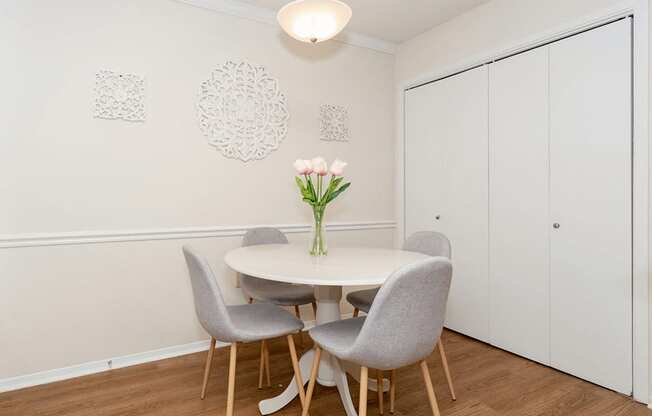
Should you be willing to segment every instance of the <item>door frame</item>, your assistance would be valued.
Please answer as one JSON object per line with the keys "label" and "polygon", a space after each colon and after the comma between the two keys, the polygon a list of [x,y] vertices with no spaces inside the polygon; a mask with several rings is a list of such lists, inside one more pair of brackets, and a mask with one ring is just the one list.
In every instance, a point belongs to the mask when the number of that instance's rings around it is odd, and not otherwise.
{"label": "door frame", "polygon": [[616,5],[577,19],[563,25],[473,57],[445,68],[435,68],[407,82],[398,83],[396,93],[397,112],[396,153],[395,167],[398,173],[395,184],[396,200],[397,231],[395,241],[396,246],[400,246],[405,238],[405,91],[422,84],[438,80],[505,57],[629,16],[633,17],[632,67],[633,99],[632,142],[633,146],[632,165],[632,185],[633,189],[632,210],[632,369],[633,398],[652,407],[652,396],[648,387],[652,385],[649,379],[650,373],[649,324],[652,320],[649,306],[651,282],[649,260],[652,255],[650,240],[650,225],[652,221],[652,213],[649,201],[650,189],[650,164],[652,148],[649,144],[649,122],[650,118],[649,103],[649,9],[648,0],[626,0]]}

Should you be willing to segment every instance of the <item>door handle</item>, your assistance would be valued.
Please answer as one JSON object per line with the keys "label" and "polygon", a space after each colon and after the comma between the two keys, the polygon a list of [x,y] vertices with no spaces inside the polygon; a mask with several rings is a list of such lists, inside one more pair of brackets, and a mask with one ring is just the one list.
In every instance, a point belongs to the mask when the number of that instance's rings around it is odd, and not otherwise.
{"label": "door handle", "polygon": [[554,224],[553,222],[553,227],[554,229],[558,229],[560,228],[560,224],[556,222]]}

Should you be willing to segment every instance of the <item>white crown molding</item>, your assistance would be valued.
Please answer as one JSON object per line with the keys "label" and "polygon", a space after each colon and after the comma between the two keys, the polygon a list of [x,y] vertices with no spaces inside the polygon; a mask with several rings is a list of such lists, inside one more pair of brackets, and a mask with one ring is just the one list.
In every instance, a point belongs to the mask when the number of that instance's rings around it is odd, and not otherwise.
{"label": "white crown molding", "polygon": [[636,11],[635,3],[646,0],[625,0],[610,7],[604,8],[590,14],[575,19],[515,41],[511,41],[496,48],[468,57],[451,65],[421,74],[415,78],[400,85],[401,91],[405,90],[467,70],[471,68],[489,63],[567,37],[629,15]]}
{"label": "white crown molding", "polygon": [[361,47],[392,55],[396,53],[398,45],[394,43],[360,33],[347,31],[344,31],[336,36],[333,40],[354,46]]}
{"label": "white crown molding", "polygon": [[[179,2],[209,10],[274,26],[278,27],[275,12],[271,10],[236,0],[174,0]],[[333,39],[336,41],[354,46],[361,47],[389,54],[395,54],[397,49],[397,44],[391,42],[354,32],[344,31]]]}
{"label": "white crown molding", "polygon": [[[68,367],[61,368],[3,379],[0,379],[0,393],[79,377],[83,376],[145,363],[206,351],[210,344],[209,340],[203,340],[144,352],[84,363]],[[315,326],[315,320],[304,321],[304,332]],[[230,344],[217,341],[216,345],[217,349]],[[350,318],[352,313],[342,314],[342,319]]]}
{"label": "white crown molding", "polygon": [[[263,226],[278,228],[285,233],[303,233],[311,231],[311,224],[271,224],[263,225],[217,226],[132,230],[100,231],[83,231],[0,235],[0,249],[48,246],[90,244],[143,241],[178,239],[212,238],[242,236],[250,229]],[[330,231],[342,231],[384,229],[392,229],[396,227],[395,221],[385,220],[381,221],[339,222],[326,224],[326,229]]]}

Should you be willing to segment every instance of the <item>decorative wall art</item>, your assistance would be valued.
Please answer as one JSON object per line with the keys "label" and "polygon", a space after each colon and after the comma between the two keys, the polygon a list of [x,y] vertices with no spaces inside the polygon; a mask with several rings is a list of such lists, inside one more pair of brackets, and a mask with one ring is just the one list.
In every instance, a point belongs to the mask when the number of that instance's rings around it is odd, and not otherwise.
{"label": "decorative wall art", "polygon": [[134,74],[118,73],[107,70],[102,70],[96,73],[95,82],[95,97],[94,114],[96,118],[113,119],[120,119],[130,121],[145,121],[145,78]]}
{"label": "decorative wall art", "polygon": [[264,67],[244,62],[237,63],[229,61],[213,71],[210,77],[202,83],[197,106],[200,129],[210,144],[218,148],[225,157],[246,161],[263,159],[279,147],[286,136],[289,116],[285,96],[280,92],[277,80],[271,77]]}
{"label": "decorative wall art", "polygon": [[320,107],[320,136],[321,140],[330,141],[349,141],[349,119],[348,112],[345,107],[338,105],[325,104]]}

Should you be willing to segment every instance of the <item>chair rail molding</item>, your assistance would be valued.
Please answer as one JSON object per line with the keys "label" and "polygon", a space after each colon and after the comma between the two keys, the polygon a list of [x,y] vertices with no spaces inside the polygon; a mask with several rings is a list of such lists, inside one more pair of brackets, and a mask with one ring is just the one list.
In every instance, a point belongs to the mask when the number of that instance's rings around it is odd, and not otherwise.
{"label": "chair rail molding", "polygon": [[[311,224],[251,224],[252,225],[216,226],[150,229],[81,231],[42,233],[8,234],[0,235],[0,249],[65,245],[95,244],[124,242],[184,239],[233,237],[242,236],[250,229],[263,226],[278,228],[285,233],[306,233],[311,231]],[[359,230],[392,229],[396,228],[396,222],[392,220],[378,220],[375,221],[335,222],[326,224],[326,230],[331,231],[348,231]]]}
{"label": "chair rail molding", "polygon": [[[272,10],[235,0],[174,0],[176,1],[197,7],[232,16],[279,27],[276,18],[276,13]],[[396,54],[397,44],[355,32],[344,31],[332,39],[338,42],[350,45],[369,49],[392,55]]]}

